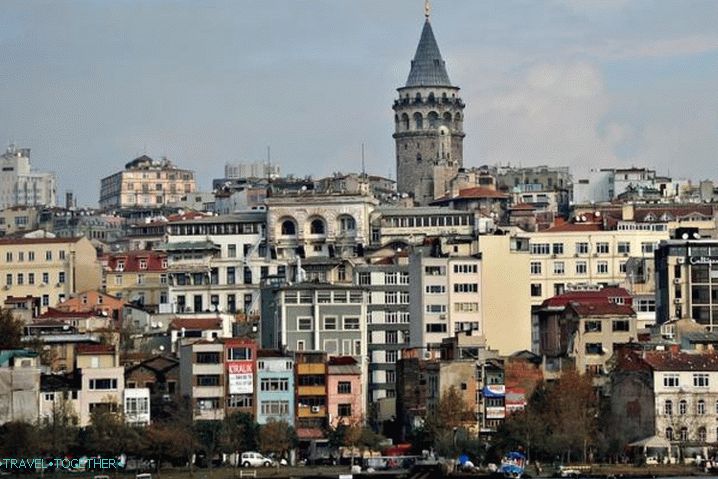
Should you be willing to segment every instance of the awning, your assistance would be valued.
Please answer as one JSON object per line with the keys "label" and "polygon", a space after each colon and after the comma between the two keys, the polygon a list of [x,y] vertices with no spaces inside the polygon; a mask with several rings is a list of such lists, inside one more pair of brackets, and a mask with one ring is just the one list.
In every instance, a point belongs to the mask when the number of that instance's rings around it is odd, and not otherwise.
{"label": "awning", "polygon": [[630,447],[656,448],[666,449],[670,449],[671,445],[669,441],[663,437],[657,436],[651,436],[635,442],[629,444]]}

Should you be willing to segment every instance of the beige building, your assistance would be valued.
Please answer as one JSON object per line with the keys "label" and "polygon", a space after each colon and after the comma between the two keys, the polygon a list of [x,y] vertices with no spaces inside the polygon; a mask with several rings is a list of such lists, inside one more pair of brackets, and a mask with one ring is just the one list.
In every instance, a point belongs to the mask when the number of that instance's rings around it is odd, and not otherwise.
{"label": "beige building", "polygon": [[124,165],[125,169],[101,180],[100,205],[102,209],[139,207],[148,208],[156,207],[179,202],[187,195],[197,191],[194,171],[179,169],[167,159],[156,161],[144,155]]}
{"label": "beige building", "polygon": [[498,351],[502,355],[509,355],[518,351],[531,349],[532,339],[530,280],[526,272],[529,267],[528,239],[509,235],[481,235],[478,240],[478,245],[481,256],[482,275],[485,279],[481,292],[484,332],[488,347]]}
{"label": "beige building", "polygon": [[532,305],[538,305],[545,299],[563,293],[566,289],[588,284],[600,285],[621,284],[631,287],[627,272],[627,263],[630,258],[641,258],[652,262],[655,249],[660,241],[668,238],[668,231],[618,230],[601,230],[597,224],[581,224],[573,223],[560,225],[541,232],[533,232],[524,234],[529,238],[530,261],[528,272],[530,279],[530,292]]}
{"label": "beige building", "polygon": [[148,250],[136,250],[124,252],[108,254],[102,257],[103,273],[103,288],[105,293],[131,303],[137,304],[158,312],[160,304],[168,303],[168,290],[167,257],[165,253]]}
{"label": "beige building", "polygon": [[92,413],[97,410],[120,411],[123,404],[124,394],[124,367],[120,366],[118,354],[114,346],[99,344],[88,344],[77,347],[75,352],[76,368],[81,371],[81,388],[78,412],[80,427],[85,427],[90,423]]}
{"label": "beige building", "polygon": [[225,384],[224,347],[223,342],[200,339],[192,343],[182,344],[180,351],[180,384],[182,396],[191,398],[194,419],[215,420],[222,420],[225,416],[226,389]]}
{"label": "beige building", "polygon": [[11,297],[24,297],[31,296],[41,298],[41,307],[43,311],[64,301],[76,292],[99,289],[101,284],[101,272],[95,249],[87,238],[21,238],[0,240],[0,264],[2,264],[2,277],[0,277],[0,305]]}
{"label": "beige building", "polygon": [[5,236],[25,231],[30,231],[38,228],[38,212],[37,208],[30,206],[14,206],[3,209],[0,213],[0,236]]}

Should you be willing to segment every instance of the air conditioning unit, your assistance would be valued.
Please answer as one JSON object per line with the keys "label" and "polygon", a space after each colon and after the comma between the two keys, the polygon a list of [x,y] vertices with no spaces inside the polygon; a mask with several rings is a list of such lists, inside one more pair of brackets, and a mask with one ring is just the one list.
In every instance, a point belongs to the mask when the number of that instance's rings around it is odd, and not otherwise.
{"label": "air conditioning unit", "polygon": [[630,255],[627,253],[623,253],[624,258],[625,257],[628,257]]}
{"label": "air conditioning unit", "polygon": [[574,257],[579,257],[579,255],[580,254],[576,253],[575,252]]}
{"label": "air conditioning unit", "polygon": [[674,300],[674,304],[681,304],[681,299],[677,298],[675,299]]}
{"label": "air conditioning unit", "polygon": [[677,258],[677,263],[680,264],[685,264],[685,257],[681,257]]}
{"label": "air conditioning unit", "polygon": [[681,283],[681,279],[679,278],[674,278],[674,281],[673,279],[674,284],[679,284]]}
{"label": "air conditioning unit", "polygon": [[311,408],[311,412],[314,413],[319,413],[321,409],[320,410],[320,406],[312,406]]}
{"label": "air conditioning unit", "polygon": [[446,319],[446,314],[440,314],[439,317],[439,319]]}

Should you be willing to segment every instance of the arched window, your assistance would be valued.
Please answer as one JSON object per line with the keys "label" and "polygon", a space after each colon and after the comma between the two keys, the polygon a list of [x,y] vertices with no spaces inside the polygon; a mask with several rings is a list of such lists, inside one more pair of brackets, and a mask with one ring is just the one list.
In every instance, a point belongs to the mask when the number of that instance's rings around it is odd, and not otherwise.
{"label": "arched window", "polygon": [[666,400],[664,404],[664,414],[668,416],[671,416],[673,412],[673,404],[671,400]]}
{"label": "arched window", "polygon": [[431,111],[427,116],[430,128],[434,128],[438,127],[439,120],[439,116],[437,112],[433,111]]}
{"label": "arched window", "polygon": [[403,113],[401,117],[401,120],[403,128],[405,131],[409,130],[410,126],[410,120],[408,114],[404,113]]}
{"label": "arched window", "polygon": [[705,415],[706,411],[705,406],[705,401],[701,399],[701,400],[698,401],[696,407],[696,411],[698,415]]}
{"label": "arched window", "polygon": [[421,113],[417,112],[413,114],[413,117],[415,125],[415,129],[423,129],[423,116]]}
{"label": "arched window", "polygon": [[296,225],[294,221],[289,219],[285,219],[281,224],[281,234],[284,235],[296,235]]}
{"label": "arched window", "polygon": [[434,92],[430,92],[428,96],[428,101],[433,104],[434,102],[435,104],[435,97]]}
{"label": "arched window", "polygon": [[454,118],[456,122],[458,122],[462,121],[462,118],[460,113],[456,113]]}
{"label": "arched window", "polygon": [[680,431],[680,441],[684,442],[688,440],[688,431],[687,427],[682,427]]}
{"label": "arched window", "polygon": [[356,231],[356,221],[352,216],[348,215],[341,215],[338,219],[339,227],[339,231],[343,233],[351,233]]}
{"label": "arched window", "polygon": [[679,414],[681,415],[685,415],[687,411],[687,401],[685,400],[680,400],[679,405]]}
{"label": "arched window", "polygon": [[705,427],[700,427],[698,431],[698,440],[703,443],[706,442],[707,438],[707,432]]}
{"label": "arched window", "polygon": [[415,100],[419,102],[421,102],[422,98],[422,96],[420,92],[417,92],[415,96]]}
{"label": "arched window", "polygon": [[417,163],[422,161],[422,158],[420,153],[417,153],[416,159]]}
{"label": "arched window", "polygon": [[310,222],[310,234],[314,234],[321,235],[325,234],[325,224],[323,220],[318,218],[315,219]]}
{"label": "arched window", "polygon": [[673,440],[674,436],[673,433],[673,429],[672,427],[668,427],[665,431],[665,435],[666,439],[671,440]]}
{"label": "arched window", "polygon": [[443,121],[444,125],[448,127],[451,126],[452,120],[452,116],[450,112],[445,112],[443,115]]}

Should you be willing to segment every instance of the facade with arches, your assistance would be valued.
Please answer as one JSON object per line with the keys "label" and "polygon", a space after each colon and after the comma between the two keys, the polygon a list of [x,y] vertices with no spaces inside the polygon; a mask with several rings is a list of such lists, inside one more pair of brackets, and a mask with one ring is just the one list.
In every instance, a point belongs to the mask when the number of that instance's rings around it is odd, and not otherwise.
{"label": "facade with arches", "polygon": [[398,89],[399,97],[394,103],[395,121],[394,139],[396,144],[397,184],[399,192],[412,194],[418,204],[425,205],[444,194],[449,182],[463,165],[463,114],[464,104],[459,95],[459,88],[451,84],[428,18],[427,17],[406,84]]}

